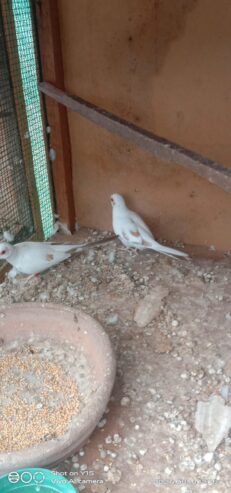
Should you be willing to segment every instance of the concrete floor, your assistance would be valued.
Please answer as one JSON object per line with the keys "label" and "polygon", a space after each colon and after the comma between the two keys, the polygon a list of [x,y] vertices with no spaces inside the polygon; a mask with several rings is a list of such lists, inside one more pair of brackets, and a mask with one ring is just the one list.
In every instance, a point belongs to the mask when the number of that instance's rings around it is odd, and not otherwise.
{"label": "concrete floor", "polygon": [[[206,400],[213,394],[220,394],[225,385],[229,385],[231,374],[231,325],[230,256],[220,260],[176,260],[150,252],[139,253],[128,251],[116,241],[95,249],[90,249],[24,285],[22,280],[15,284],[7,280],[0,286],[0,304],[27,301],[38,301],[60,303],[77,307],[98,319],[109,335],[117,355],[117,375],[115,387],[106,412],[87,445],[75,456],[58,465],[56,469],[66,475],[79,489],[88,493],[169,492],[191,493],[203,490],[212,493],[221,493],[229,491],[230,483],[231,438],[225,438],[213,454],[208,454],[208,448],[201,434],[196,431],[194,424],[197,400]],[[157,307],[154,319],[145,327],[139,327],[134,320],[134,313],[140,301],[154,290],[158,292],[164,288],[167,294]],[[82,232],[76,236],[79,242],[84,236],[93,239],[98,237],[97,233]]]}

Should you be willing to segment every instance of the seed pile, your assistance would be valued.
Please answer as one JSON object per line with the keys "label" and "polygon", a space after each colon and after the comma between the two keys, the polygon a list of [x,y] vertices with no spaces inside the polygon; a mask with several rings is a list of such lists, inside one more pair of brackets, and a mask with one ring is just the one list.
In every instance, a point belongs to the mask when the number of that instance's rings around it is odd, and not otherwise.
{"label": "seed pile", "polygon": [[60,365],[59,358],[52,355],[52,360],[46,344],[46,351],[41,351],[41,345],[21,343],[21,345],[11,346],[2,346],[0,356],[0,377],[1,381],[0,398],[0,452],[6,452],[15,451],[38,444],[43,441],[62,436],[67,430],[74,416],[78,414],[80,407],[80,394],[76,382],[64,366]]}

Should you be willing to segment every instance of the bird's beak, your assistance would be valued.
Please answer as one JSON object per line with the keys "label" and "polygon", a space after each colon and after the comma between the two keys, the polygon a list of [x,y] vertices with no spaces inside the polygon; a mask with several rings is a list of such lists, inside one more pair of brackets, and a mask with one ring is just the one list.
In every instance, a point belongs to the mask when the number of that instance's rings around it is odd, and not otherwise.
{"label": "bird's beak", "polygon": [[111,200],[111,204],[114,205],[114,201],[112,197]]}

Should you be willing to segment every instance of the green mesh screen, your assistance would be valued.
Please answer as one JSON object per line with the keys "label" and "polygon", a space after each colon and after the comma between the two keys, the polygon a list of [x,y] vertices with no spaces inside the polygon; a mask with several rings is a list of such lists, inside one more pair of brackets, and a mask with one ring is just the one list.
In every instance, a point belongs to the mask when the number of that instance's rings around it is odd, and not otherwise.
{"label": "green mesh screen", "polygon": [[[6,221],[4,216],[2,220],[2,226],[8,225],[11,230],[20,230],[20,238],[29,237],[33,231],[39,233],[40,226],[45,238],[49,237],[53,228],[53,216],[46,150],[42,119],[41,104],[37,86],[38,78],[38,72],[37,55],[34,32],[33,20],[30,0],[5,0],[4,4],[5,8],[3,12],[5,23],[1,22],[1,56],[5,61],[4,81],[0,81],[8,88],[8,100],[5,104],[5,112],[11,105],[11,127],[6,130],[10,117],[3,116],[2,126],[5,137],[5,146],[11,149],[11,153],[5,151],[5,165],[3,170],[1,150],[0,154],[0,164],[1,182],[4,175],[9,178],[9,172],[10,168],[15,179],[10,179],[10,185],[14,193],[14,202],[5,189],[3,200],[5,208],[8,212]],[[0,86],[0,96],[6,101]],[[2,70],[0,76],[2,80]]]}
{"label": "green mesh screen", "polygon": [[33,233],[34,229],[24,164],[16,113],[6,51],[6,46],[3,31],[3,23],[2,16],[0,16],[0,231],[9,230],[21,239],[25,238],[29,236]]}

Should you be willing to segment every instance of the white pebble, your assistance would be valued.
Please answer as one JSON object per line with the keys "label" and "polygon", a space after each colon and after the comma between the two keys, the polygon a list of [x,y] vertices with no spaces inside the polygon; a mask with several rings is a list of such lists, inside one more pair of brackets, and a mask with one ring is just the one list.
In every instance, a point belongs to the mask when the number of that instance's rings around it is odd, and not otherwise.
{"label": "white pebble", "polygon": [[116,254],[115,250],[114,250],[110,252],[108,257],[109,263],[114,263],[115,261]]}
{"label": "white pebble", "polygon": [[120,435],[119,434],[115,434],[114,433],[113,438],[114,443],[121,443],[122,439]]}
{"label": "white pebble", "polygon": [[213,454],[214,456],[213,452],[209,452],[205,454],[204,457],[203,456],[205,462],[210,463],[213,459]]}
{"label": "white pebble", "polygon": [[113,325],[117,324],[118,320],[118,318],[119,318],[117,313],[112,313],[114,314],[109,315],[106,320],[106,323],[109,325]]}
{"label": "white pebble", "polygon": [[229,398],[230,388],[229,390],[229,385],[226,384],[222,386],[221,391],[221,395],[226,402],[227,402]]}
{"label": "white pebble", "polygon": [[107,444],[111,444],[112,442],[112,438],[110,435],[105,438],[105,443]]}
{"label": "white pebble", "polygon": [[107,420],[105,418],[101,420],[98,424],[98,428],[103,428],[106,424]]}
{"label": "white pebble", "polygon": [[121,406],[128,406],[130,403],[130,398],[128,397],[123,397],[120,402]]}
{"label": "white pebble", "polygon": [[187,378],[188,380],[189,375],[186,373],[182,373],[180,376],[181,378],[186,380]]}
{"label": "white pebble", "polygon": [[177,327],[179,324],[178,320],[174,320],[173,319],[172,324],[173,327]]}
{"label": "white pebble", "polygon": [[143,456],[147,453],[147,449],[140,449],[139,452],[140,455]]}

